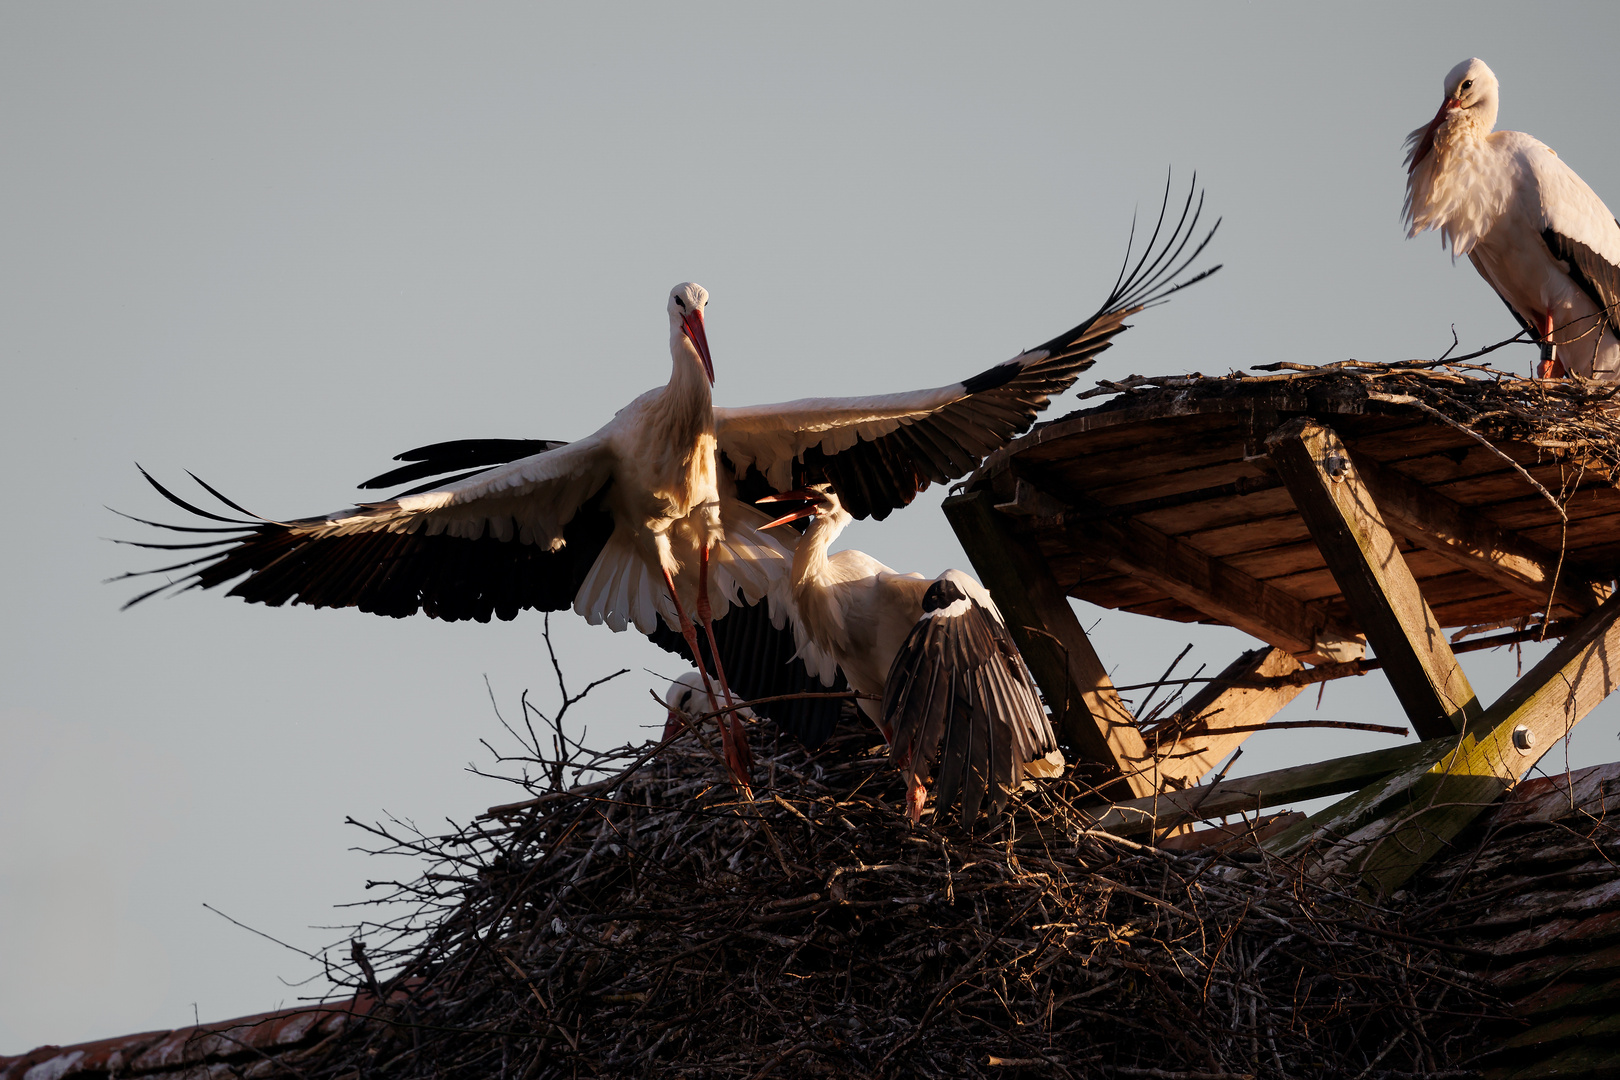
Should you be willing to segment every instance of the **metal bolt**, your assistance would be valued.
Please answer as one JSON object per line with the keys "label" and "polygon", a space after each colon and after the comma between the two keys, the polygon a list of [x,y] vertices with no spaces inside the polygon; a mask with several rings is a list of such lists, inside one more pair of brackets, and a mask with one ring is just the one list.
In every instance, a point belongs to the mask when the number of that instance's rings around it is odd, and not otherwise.
{"label": "metal bolt", "polygon": [[1522,754],[1527,754],[1531,752],[1535,744],[1534,733],[1526,725],[1519,725],[1512,731],[1512,741],[1515,748]]}
{"label": "metal bolt", "polygon": [[1349,467],[1349,462],[1345,457],[1337,453],[1329,453],[1324,461],[1324,468],[1333,482],[1342,482]]}

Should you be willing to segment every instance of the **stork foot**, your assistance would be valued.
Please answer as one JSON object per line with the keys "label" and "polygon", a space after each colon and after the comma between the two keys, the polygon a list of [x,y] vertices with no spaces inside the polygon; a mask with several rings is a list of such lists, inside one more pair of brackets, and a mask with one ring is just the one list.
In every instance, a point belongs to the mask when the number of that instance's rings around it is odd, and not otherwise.
{"label": "stork foot", "polygon": [[908,784],[906,797],[907,813],[908,819],[914,824],[919,823],[921,815],[926,799],[926,790],[920,777],[913,772],[908,772],[907,776]]}

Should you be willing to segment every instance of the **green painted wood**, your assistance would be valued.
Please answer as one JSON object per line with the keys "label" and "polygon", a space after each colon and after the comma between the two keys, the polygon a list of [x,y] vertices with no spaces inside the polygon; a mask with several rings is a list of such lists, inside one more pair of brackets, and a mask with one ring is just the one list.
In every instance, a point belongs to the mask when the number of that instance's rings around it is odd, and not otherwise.
{"label": "green painted wood", "polygon": [[[1584,619],[1543,659],[1457,738],[1427,742],[1418,760],[1321,811],[1269,841],[1267,849],[1289,855],[1313,846],[1327,868],[1359,871],[1370,892],[1390,894],[1490,806],[1620,683],[1620,597],[1618,593]],[[1522,726],[1534,745],[1528,754],[1515,749],[1514,731]]]}
{"label": "green painted wood", "polygon": [[1100,812],[1093,826],[1126,836],[1146,833],[1166,823],[1191,814],[1204,818],[1235,814],[1356,790],[1414,763],[1428,751],[1425,744],[1411,744],[1277,770],[1248,777],[1117,803]]}
{"label": "green painted wood", "polygon": [[1306,417],[1282,425],[1265,440],[1272,462],[1296,504],[1358,625],[1376,652],[1397,695],[1419,736],[1428,740],[1453,736],[1482,709],[1445,636],[1343,443],[1331,429]]}

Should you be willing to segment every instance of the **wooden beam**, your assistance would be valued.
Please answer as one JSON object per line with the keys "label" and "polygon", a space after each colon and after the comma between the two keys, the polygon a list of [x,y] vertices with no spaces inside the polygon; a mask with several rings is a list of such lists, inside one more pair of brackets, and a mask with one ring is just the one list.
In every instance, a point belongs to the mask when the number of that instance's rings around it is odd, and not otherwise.
{"label": "wooden beam", "polygon": [[1313,663],[1347,661],[1364,655],[1364,643],[1356,633],[1336,622],[1320,605],[1308,603],[1212,557],[1189,544],[1166,535],[1138,521],[1109,520],[1105,508],[1095,505],[1071,505],[1048,495],[1020,477],[1012,501],[997,505],[1006,512],[1059,520],[1072,544],[1093,558],[1105,562],[1112,570],[1149,582],[1178,601],[1215,620],[1237,628],[1300,659]]}
{"label": "wooden beam", "polygon": [[1091,826],[1124,835],[1144,834],[1189,816],[1196,820],[1257,811],[1266,808],[1360,789],[1424,758],[1434,744],[1415,743],[1299,766],[1113,804],[1099,813]]}
{"label": "wooden beam", "polygon": [[1005,526],[988,492],[970,492],[946,498],[942,508],[986,588],[991,592],[1051,710],[1060,739],[1076,750],[1084,759],[1107,764],[1118,771],[1134,795],[1148,795],[1158,786],[1133,715],[1114,689],[1107,672],[1064,595],[1043,560]]}
{"label": "wooden beam", "polygon": [[1610,593],[1608,586],[1591,580],[1579,565],[1561,564],[1558,554],[1495,524],[1488,518],[1436,492],[1392,468],[1361,455],[1355,463],[1389,526],[1412,542],[1543,606],[1552,605],[1559,612],[1580,616],[1598,608]]}
{"label": "wooden beam", "polygon": [[1418,734],[1425,739],[1453,736],[1482,709],[1369,490],[1335,432],[1307,417],[1285,423],[1265,440],[1273,463],[1292,496],[1348,606],[1381,660],[1395,692]]}
{"label": "wooden beam", "polygon": [[1281,854],[1292,854],[1314,845],[1323,847],[1321,862],[1326,869],[1359,871],[1370,893],[1389,895],[1502,795],[1620,684],[1620,598],[1617,594],[1592,613],[1458,738],[1421,744],[1424,752],[1417,760],[1291,828],[1264,846]]}
{"label": "wooden beam", "polygon": [[1251,734],[1253,730],[1230,731],[1226,729],[1264,724],[1305,689],[1303,684],[1262,687],[1228,685],[1237,681],[1290,675],[1304,666],[1282,649],[1271,647],[1246,651],[1202,689],[1160,729],[1165,733],[1156,740],[1156,754],[1165,761],[1160,768],[1196,781],[1206,775]]}

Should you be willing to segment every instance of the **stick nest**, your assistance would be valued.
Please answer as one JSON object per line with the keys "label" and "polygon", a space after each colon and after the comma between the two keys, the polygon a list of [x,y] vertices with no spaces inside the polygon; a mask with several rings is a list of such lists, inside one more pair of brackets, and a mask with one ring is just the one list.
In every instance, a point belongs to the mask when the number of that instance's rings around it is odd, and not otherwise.
{"label": "stick nest", "polygon": [[1249,396],[1262,387],[1277,386],[1305,397],[1355,398],[1367,403],[1369,412],[1409,407],[1465,432],[1487,445],[1514,442],[1536,447],[1553,459],[1570,461],[1612,478],[1620,475],[1620,384],[1574,379],[1536,380],[1523,378],[1497,368],[1465,361],[1518,341],[1511,339],[1462,359],[1387,364],[1351,360],[1318,366],[1283,362],[1258,366],[1263,376],[1234,372],[1227,376],[1130,377],[1119,381],[1103,381],[1079,398],[1117,394],[1103,405],[1104,409],[1131,407],[1147,398],[1168,393],[1202,396]]}
{"label": "stick nest", "polygon": [[973,836],[942,823],[907,824],[900,779],[885,763],[876,733],[851,722],[813,756],[763,723],[751,725],[758,786],[751,802],[728,789],[709,740],[687,733],[650,758],[644,745],[589,755],[556,733],[553,753],[526,755],[527,804],[437,836],[393,824],[370,826],[388,852],[429,859],[427,873],[395,886],[390,903],[408,902],[407,915],[365,928],[337,977],[349,990],[370,990],[390,1002],[295,1063],[303,1077],[735,1077],[916,1076],[1237,1078],[1454,1076],[1501,1010],[1481,980],[1453,966],[1454,956],[1403,931],[1400,917],[1256,850],[1171,852],[1086,829],[1077,805],[1098,800],[1081,778],[1041,782]]}

